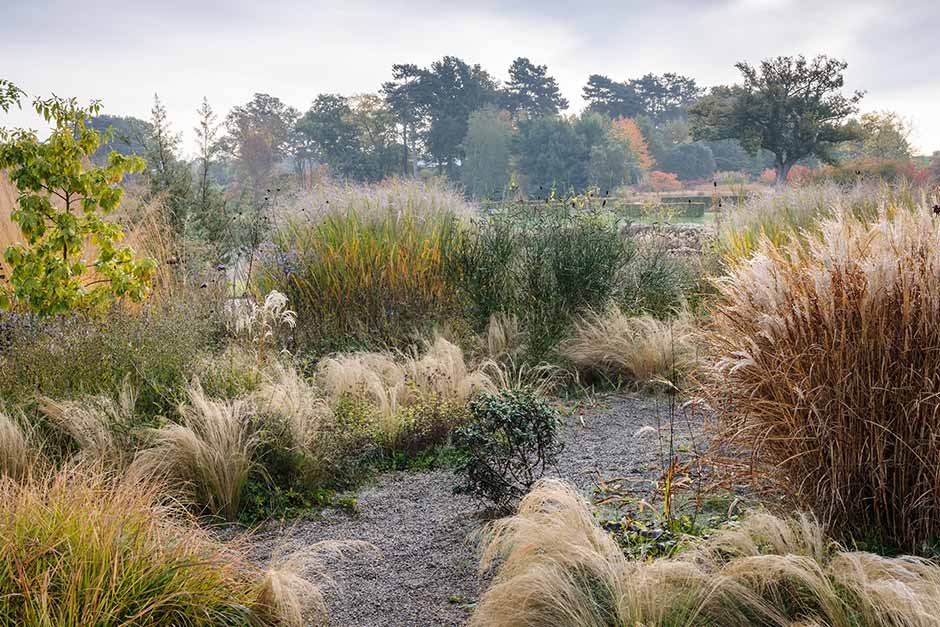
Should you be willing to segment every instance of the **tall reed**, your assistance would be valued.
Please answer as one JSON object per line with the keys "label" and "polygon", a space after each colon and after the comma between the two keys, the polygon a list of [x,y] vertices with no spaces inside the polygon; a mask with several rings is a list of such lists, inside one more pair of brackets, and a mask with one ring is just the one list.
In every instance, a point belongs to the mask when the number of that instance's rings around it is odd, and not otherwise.
{"label": "tall reed", "polygon": [[784,246],[765,241],[755,256],[718,283],[720,298],[714,312],[714,325],[707,337],[713,365],[703,383],[705,396],[723,428],[724,438],[751,459],[750,467],[814,512],[830,529],[855,538],[882,542],[911,551],[925,550],[925,543],[940,535],[940,323],[940,221],[926,205],[914,210],[888,203],[873,220],[862,220],[847,211],[820,222],[815,233]]}

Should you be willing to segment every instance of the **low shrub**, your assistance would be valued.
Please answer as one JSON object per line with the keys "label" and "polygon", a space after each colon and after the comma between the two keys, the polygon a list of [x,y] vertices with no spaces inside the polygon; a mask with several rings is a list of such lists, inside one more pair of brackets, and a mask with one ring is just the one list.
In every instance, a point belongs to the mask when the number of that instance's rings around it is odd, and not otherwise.
{"label": "low shrub", "polygon": [[458,480],[455,493],[469,494],[491,505],[498,511],[507,512],[542,477],[547,466],[554,464],[562,447],[560,440],[560,418],[550,406],[530,392],[523,390],[506,390],[499,394],[480,394],[468,403],[469,416],[467,424],[454,432],[453,444],[462,453],[455,470]]}
{"label": "low shrub", "polygon": [[494,581],[481,598],[470,624],[475,626],[636,625],[678,626],[696,625],[728,627],[814,625],[849,627],[882,627],[886,625],[928,625],[940,611],[940,568],[928,561],[910,557],[890,559],[868,553],[849,552],[827,542],[822,527],[806,516],[785,521],[763,513],[746,516],[737,526],[715,532],[712,537],[674,558],[640,562],[627,559],[615,541],[600,527],[587,503],[574,489],[558,481],[545,480],[523,499],[515,516],[490,524],[480,569],[486,571],[501,558]]}
{"label": "low shrub", "polygon": [[57,399],[75,399],[85,395],[112,394],[128,380],[138,392],[136,411],[143,416],[171,415],[185,391],[189,371],[199,357],[220,344],[224,331],[219,302],[214,294],[197,291],[185,293],[174,299],[151,298],[137,312],[116,308],[98,317],[62,316],[39,319],[8,314],[0,316],[5,327],[4,340],[0,342],[0,396],[14,403],[23,403],[38,394]]}
{"label": "low shrub", "polygon": [[602,212],[569,210],[566,204],[544,206],[504,207],[485,217],[464,240],[455,262],[456,284],[463,294],[469,308],[468,315],[481,330],[494,314],[514,315],[526,330],[529,358],[537,361],[547,354],[567,330],[572,315],[592,307],[601,307],[616,295],[625,268],[635,254],[630,241],[622,237],[613,216]]}
{"label": "low shrub", "polygon": [[908,551],[922,551],[940,535],[940,485],[935,476],[940,463],[940,364],[937,358],[940,330],[936,319],[940,289],[940,224],[927,205],[910,212],[905,206],[888,206],[873,220],[861,220],[846,211],[817,225],[818,233],[784,247],[767,241],[753,258],[718,283],[720,298],[715,308],[714,326],[706,337],[713,365],[703,383],[706,399],[722,425],[724,438],[750,458],[754,469],[815,514],[829,529],[851,538],[876,541]]}
{"label": "low shrub", "polygon": [[36,627],[47,625],[182,625],[195,626],[241,625],[298,626],[324,619],[316,587],[293,572],[273,568],[263,571],[251,565],[234,546],[224,546],[197,528],[184,512],[162,503],[160,486],[116,479],[93,465],[67,467],[51,476],[34,476],[19,483],[0,477],[0,620],[0,624]]}

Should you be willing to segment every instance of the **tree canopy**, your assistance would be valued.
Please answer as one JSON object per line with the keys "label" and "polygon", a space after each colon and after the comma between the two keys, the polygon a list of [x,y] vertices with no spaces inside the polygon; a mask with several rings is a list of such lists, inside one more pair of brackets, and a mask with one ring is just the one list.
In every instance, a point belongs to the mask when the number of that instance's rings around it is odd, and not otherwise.
{"label": "tree canopy", "polygon": [[742,85],[715,88],[690,109],[693,136],[697,139],[712,140],[736,138],[754,155],[762,148],[773,153],[778,184],[785,182],[791,167],[803,158],[815,157],[825,162],[832,162],[836,155],[834,148],[841,142],[853,139],[858,135],[847,123],[847,118],[856,112],[863,94],[859,91],[849,96],[842,95],[846,62],[821,55],[809,60],[802,56],[783,56],[763,61],[756,68],[744,62],[736,64],[743,77]]}
{"label": "tree canopy", "polygon": [[532,116],[554,115],[567,109],[569,105],[568,101],[561,96],[557,81],[547,74],[547,65],[534,65],[528,58],[520,57],[515,59],[509,69],[509,80],[503,89],[505,106],[511,113]]}

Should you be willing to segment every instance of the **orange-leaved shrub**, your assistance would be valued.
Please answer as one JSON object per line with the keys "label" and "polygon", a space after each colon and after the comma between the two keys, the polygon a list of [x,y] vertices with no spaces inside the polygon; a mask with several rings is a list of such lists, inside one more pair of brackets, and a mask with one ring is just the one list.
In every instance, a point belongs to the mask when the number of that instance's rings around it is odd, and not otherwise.
{"label": "orange-leaved shrub", "polygon": [[881,542],[909,551],[920,551],[929,540],[940,536],[940,219],[928,207],[896,209],[886,204],[868,221],[845,211],[822,220],[812,234],[776,245],[765,238],[755,254],[718,282],[719,298],[708,340],[713,364],[703,382],[703,393],[715,413],[725,441],[751,457],[750,468],[790,494],[800,505],[810,508],[829,529],[850,538]]}

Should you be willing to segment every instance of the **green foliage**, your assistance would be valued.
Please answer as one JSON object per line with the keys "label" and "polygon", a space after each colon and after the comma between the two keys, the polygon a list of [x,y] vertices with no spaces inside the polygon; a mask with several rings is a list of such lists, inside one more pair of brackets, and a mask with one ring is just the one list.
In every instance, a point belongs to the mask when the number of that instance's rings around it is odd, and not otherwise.
{"label": "green foliage", "polygon": [[566,98],[561,97],[557,81],[547,74],[547,66],[533,64],[528,58],[520,57],[513,61],[509,69],[509,80],[505,86],[503,99],[508,110],[517,116],[535,117],[558,114],[562,110],[567,109],[569,104]]}
{"label": "green foliage", "polygon": [[537,359],[548,353],[567,330],[572,315],[605,305],[617,291],[623,276],[622,272],[634,254],[632,244],[620,236],[616,222],[608,216],[568,210],[567,204],[557,202],[547,206],[517,209],[511,205],[486,217],[465,239],[456,258],[457,277],[455,283],[463,293],[473,321],[481,329],[493,313],[515,314],[527,332],[530,356]]}
{"label": "green foliage", "polygon": [[[123,191],[118,185],[126,173],[143,170],[142,159],[111,153],[107,167],[86,166],[84,161],[96,152],[102,140],[99,133],[87,125],[89,118],[100,111],[100,103],[94,102],[87,108],[80,107],[76,100],[53,97],[46,100],[37,99],[33,107],[53,128],[49,138],[43,142],[30,130],[0,130],[0,168],[6,168],[19,193],[18,208],[10,217],[19,226],[26,243],[11,245],[3,256],[12,269],[9,286],[0,289],[0,307],[19,306],[44,315],[91,308],[124,296],[138,302],[146,296],[155,264],[152,260],[134,261],[132,249],[118,245],[123,235],[120,226],[104,218],[120,204]],[[88,245],[97,249],[90,268],[84,256]]]}
{"label": "green foliage", "polygon": [[160,197],[168,212],[169,223],[176,233],[183,234],[187,226],[192,202],[191,177],[189,166],[177,157],[182,138],[181,134],[173,132],[165,108],[156,93],[151,111],[150,132],[145,139],[145,147],[148,166],[146,172],[149,180],[151,197]]}
{"label": "green foliage", "polygon": [[465,157],[462,163],[461,176],[466,190],[473,198],[499,198],[505,191],[509,183],[509,175],[512,132],[512,127],[505,114],[491,108],[487,108],[470,114],[467,135],[463,143]]}
{"label": "green foliage", "polygon": [[706,140],[737,139],[754,155],[762,148],[774,153],[778,184],[785,182],[792,166],[802,159],[814,156],[826,162],[835,159],[834,148],[841,142],[855,138],[858,132],[845,124],[846,118],[855,112],[863,94],[859,91],[848,97],[839,93],[844,84],[843,73],[847,66],[845,62],[820,55],[809,61],[801,55],[797,57],[778,57],[763,61],[757,69],[744,62],[736,64],[745,81],[740,86],[715,88],[690,109],[693,138]]}
{"label": "green foliage", "polygon": [[218,305],[207,295],[191,294],[186,299],[150,301],[137,313],[116,309],[97,317],[56,316],[40,320],[28,317],[7,317],[2,323],[5,333],[4,341],[0,346],[0,396],[14,402],[27,402],[35,393],[59,399],[76,398],[86,394],[113,393],[128,376],[131,384],[138,389],[137,410],[142,416],[172,415],[195,364],[200,356],[217,345],[223,332]]}
{"label": "green foliage", "polygon": [[470,421],[467,425],[456,430],[453,437],[454,446],[463,453],[455,470],[459,482],[453,491],[478,497],[501,511],[510,511],[515,502],[529,491],[534,483],[542,477],[548,465],[554,464],[562,448],[560,440],[560,418],[551,407],[531,393],[523,390],[507,390],[498,395],[481,394],[469,402]]}
{"label": "green foliage", "polygon": [[677,174],[680,180],[701,180],[711,177],[716,170],[716,164],[714,156],[710,148],[704,142],[695,142],[691,143],[681,143],[670,148],[659,162],[660,170]]}

